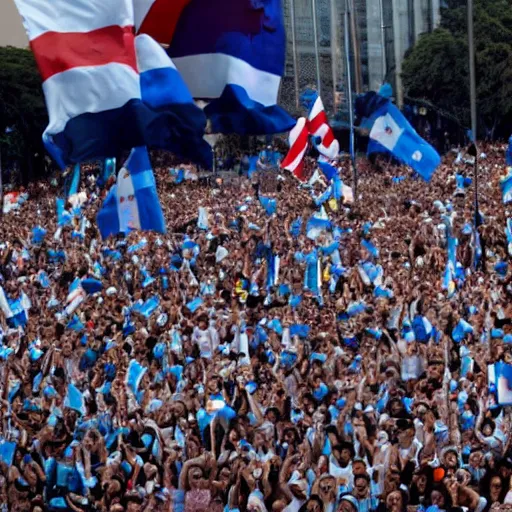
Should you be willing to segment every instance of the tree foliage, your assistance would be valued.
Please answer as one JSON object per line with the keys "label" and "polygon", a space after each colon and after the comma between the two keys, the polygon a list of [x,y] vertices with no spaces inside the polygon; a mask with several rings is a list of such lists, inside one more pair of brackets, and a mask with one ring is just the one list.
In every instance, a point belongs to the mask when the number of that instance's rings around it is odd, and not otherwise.
{"label": "tree foliage", "polygon": [[0,47],[0,143],[4,162],[20,162],[23,180],[26,182],[42,172],[41,164],[44,151],[41,135],[48,123],[48,119],[41,84],[41,79],[31,51],[10,47]]}
{"label": "tree foliage", "polygon": [[[426,99],[455,115],[466,126],[470,125],[469,65],[467,30],[467,0],[446,0],[447,7],[443,9],[441,27],[430,34],[423,35],[406,57],[403,67],[403,81],[407,94],[412,97]],[[477,106],[481,135],[507,136],[512,119],[512,3],[507,0],[475,0],[474,22],[477,86]]]}

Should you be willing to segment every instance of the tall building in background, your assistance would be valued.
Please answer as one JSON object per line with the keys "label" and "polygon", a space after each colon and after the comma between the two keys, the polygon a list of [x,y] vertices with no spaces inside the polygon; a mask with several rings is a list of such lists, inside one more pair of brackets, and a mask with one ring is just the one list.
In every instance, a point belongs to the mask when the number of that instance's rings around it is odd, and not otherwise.
{"label": "tall building in background", "polygon": [[0,46],[13,46],[21,48],[25,48],[28,47],[28,39],[22,23],[22,21],[13,0],[0,0]]}
{"label": "tall building in background", "polygon": [[[397,102],[402,104],[403,94],[401,79],[402,63],[406,51],[413,46],[421,34],[431,31],[440,24],[440,0],[382,0],[382,11],[380,0],[352,0],[355,13],[362,91],[377,90],[385,79],[394,86]],[[331,116],[346,108],[346,80],[343,18],[346,0],[316,0],[316,10],[322,97],[326,108]],[[299,93],[307,87],[316,86],[316,58],[313,31],[313,21],[312,0],[283,0],[286,27],[288,36],[286,72],[281,89],[281,104],[291,112],[296,111],[296,82],[294,66],[296,61]],[[353,79],[359,67],[355,65],[353,47],[351,53]],[[295,60],[292,32],[292,12],[294,16],[295,38]],[[385,60],[383,56],[383,40],[385,51]]]}

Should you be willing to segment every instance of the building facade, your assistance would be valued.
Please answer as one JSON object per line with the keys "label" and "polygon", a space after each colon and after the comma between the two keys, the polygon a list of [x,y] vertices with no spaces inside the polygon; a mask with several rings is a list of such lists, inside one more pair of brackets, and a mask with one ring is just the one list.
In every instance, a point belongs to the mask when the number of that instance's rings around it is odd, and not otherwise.
{"label": "building facade", "polygon": [[[344,16],[346,0],[283,0],[285,20],[288,38],[286,71],[281,91],[281,104],[292,112],[301,108],[297,106],[297,90],[302,91],[307,87],[319,87],[326,109],[333,116],[346,109],[347,66],[344,39]],[[350,40],[350,62],[354,92],[376,91],[385,80],[394,86],[397,103],[402,104],[403,94],[401,81],[402,63],[406,51],[413,46],[421,34],[431,31],[440,24],[440,0],[347,0],[352,3],[358,52],[354,52],[355,44]],[[317,44],[315,48],[313,16],[314,7],[317,21]],[[317,51],[319,56],[320,85],[317,80],[316,57]]]}

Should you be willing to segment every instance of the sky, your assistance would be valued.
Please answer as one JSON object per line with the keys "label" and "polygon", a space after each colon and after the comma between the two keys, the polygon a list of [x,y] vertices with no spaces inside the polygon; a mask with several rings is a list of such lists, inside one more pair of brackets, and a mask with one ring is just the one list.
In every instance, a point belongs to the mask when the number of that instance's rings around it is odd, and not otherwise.
{"label": "sky", "polygon": [[28,47],[28,41],[22,23],[22,21],[13,0],[0,0],[0,46],[5,46]]}

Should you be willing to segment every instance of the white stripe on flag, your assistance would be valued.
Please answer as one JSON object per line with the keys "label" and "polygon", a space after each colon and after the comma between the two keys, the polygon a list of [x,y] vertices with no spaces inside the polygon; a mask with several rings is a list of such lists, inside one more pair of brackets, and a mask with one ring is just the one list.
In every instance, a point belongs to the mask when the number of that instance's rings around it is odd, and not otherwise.
{"label": "white stripe on flag", "polygon": [[220,97],[226,85],[237,85],[244,88],[251,99],[266,106],[276,105],[281,77],[255,68],[243,60],[224,54],[203,54],[176,58],[172,59],[188,86],[193,97],[201,99],[211,99]]}
{"label": "white stripe on flag", "polygon": [[129,101],[141,98],[139,76],[131,67],[116,63],[111,63],[103,66],[75,68],[53,76],[43,83],[43,88],[50,117],[50,123],[46,131],[50,135],[62,132],[69,120],[84,113],[97,113],[122,107]]}
{"label": "white stripe on flag", "polygon": [[117,198],[120,232],[126,232],[130,230],[141,229],[138,205],[131,175],[124,167],[119,173],[117,184]]}
{"label": "white stripe on flag", "polygon": [[308,118],[311,122],[314,118],[323,111],[324,111],[324,107],[321,98],[318,96],[309,114]]}
{"label": "white stripe on flag", "polygon": [[30,40],[34,39],[47,32],[76,33],[82,33],[106,27],[117,25],[123,27],[134,25],[134,16],[132,0],[14,0],[21,15]]}
{"label": "white stripe on flag", "polygon": [[136,37],[135,39],[135,43],[137,58],[137,62],[140,74],[154,69],[171,68],[176,69],[176,67],[163,48],[153,39],[149,36],[144,34]]}

